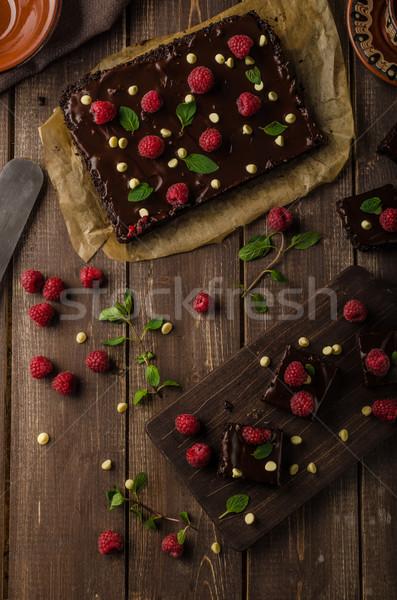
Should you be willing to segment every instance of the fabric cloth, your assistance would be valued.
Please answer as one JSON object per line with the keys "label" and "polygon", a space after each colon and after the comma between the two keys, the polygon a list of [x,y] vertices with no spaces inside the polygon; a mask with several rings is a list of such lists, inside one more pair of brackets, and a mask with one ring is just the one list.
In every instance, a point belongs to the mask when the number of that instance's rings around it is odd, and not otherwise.
{"label": "fabric cloth", "polygon": [[24,79],[43,70],[49,64],[55,60],[67,54],[98,34],[110,29],[124,9],[130,2],[130,0],[63,0],[59,22],[51,39],[31,60],[20,66],[0,74],[0,93]]}

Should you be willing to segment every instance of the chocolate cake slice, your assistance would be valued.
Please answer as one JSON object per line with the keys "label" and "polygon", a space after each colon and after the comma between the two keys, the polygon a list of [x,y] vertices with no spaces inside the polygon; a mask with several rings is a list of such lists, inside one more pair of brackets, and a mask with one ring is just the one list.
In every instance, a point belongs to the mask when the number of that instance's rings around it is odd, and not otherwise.
{"label": "chocolate cake slice", "polygon": [[397,163],[397,123],[396,123],[379,145],[376,151],[381,154],[385,154],[387,156],[392,160]]}
{"label": "chocolate cake slice", "polygon": [[[367,332],[358,333],[358,343],[365,385],[369,387],[380,385],[397,383],[397,329]],[[370,369],[366,363],[369,353],[375,349],[381,351],[386,354],[386,359],[382,356],[375,361],[375,365],[372,365],[372,370],[370,370],[372,361],[369,360]],[[386,368],[382,368],[386,360]]]}
{"label": "chocolate cake slice", "polygon": [[191,208],[195,207],[220,194],[300,155],[324,142],[323,137],[304,104],[289,66],[283,54],[279,40],[270,27],[251,11],[243,16],[232,16],[142,55],[130,62],[85,77],[65,90],[60,103],[66,125],[87,168],[120,242],[127,242]]}

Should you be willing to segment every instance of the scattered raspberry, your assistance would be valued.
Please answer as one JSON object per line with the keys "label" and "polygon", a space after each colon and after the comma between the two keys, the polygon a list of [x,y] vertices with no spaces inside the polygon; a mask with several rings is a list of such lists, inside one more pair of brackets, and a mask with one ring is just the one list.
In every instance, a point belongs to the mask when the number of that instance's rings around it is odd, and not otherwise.
{"label": "scattered raspberry", "polygon": [[175,426],[179,433],[186,435],[193,435],[197,433],[200,429],[200,423],[197,417],[193,415],[189,414],[181,414],[176,418],[175,422]]}
{"label": "scattered raspberry", "polygon": [[75,391],[76,387],[76,380],[75,375],[70,372],[62,372],[53,379],[52,384],[53,389],[62,395],[67,396],[71,395]]}
{"label": "scattered raspberry", "polygon": [[238,112],[242,115],[247,117],[252,116],[260,110],[261,106],[261,99],[257,96],[248,92],[244,92],[238,97],[237,102]]}
{"label": "scattered raspberry", "polygon": [[207,152],[211,152],[217,150],[221,146],[222,142],[222,136],[220,132],[215,128],[210,128],[212,129],[208,129],[202,133],[199,139],[199,144],[202,149]]}
{"label": "scattered raspberry", "polygon": [[49,304],[44,302],[33,306],[29,309],[28,313],[31,319],[35,322],[37,326],[42,327],[46,327],[50,322],[54,314],[53,307]]}
{"label": "scattered raspberry", "polygon": [[128,232],[127,237],[132,237],[134,235],[135,231],[135,227],[134,225],[130,225],[129,228]]}
{"label": "scattered raspberry", "polygon": [[32,377],[36,379],[40,379],[46,376],[52,372],[53,366],[49,359],[43,356],[37,356],[31,359],[30,366],[30,372]]}
{"label": "scattered raspberry", "polygon": [[208,294],[204,292],[199,292],[201,293],[198,293],[193,303],[193,307],[195,311],[199,313],[203,313],[207,312],[213,307],[214,303],[212,299]]}
{"label": "scattered raspberry", "polygon": [[86,266],[81,269],[80,274],[80,279],[83,287],[88,288],[98,287],[102,285],[104,281],[104,276],[100,269],[90,266]]}
{"label": "scattered raspberry", "polygon": [[45,283],[43,289],[43,294],[46,299],[50,301],[59,301],[62,293],[66,288],[65,284],[60,278],[56,277],[50,277]]}
{"label": "scattered raspberry", "polygon": [[161,108],[163,104],[163,100],[161,96],[155,90],[151,90],[144,95],[141,101],[141,106],[144,111],[148,113],[155,113]]}
{"label": "scattered raspberry", "polygon": [[349,300],[345,305],[343,309],[343,314],[346,320],[352,323],[362,323],[367,317],[367,310],[361,300]]}
{"label": "scattered raspberry", "polygon": [[247,442],[257,445],[269,442],[272,434],[270,430],[268,429],[252,428],[254,427],[245,426],[242,431],[242,435]]}
{"label": "scattered raspberry", "polygon": [[115,106],[111,103],[107,101],[94,101],[91,106],[91,111],[93,114],[95,123],[100,124],[104,124],[111,121],[115,118],[117,114],[117,110]]}
{"label": "scattered raspberry", "polygon": [[174,206],[184,204],[188,201],[189,191],[188,186],[184,183],[176,183],[169,187],[166,194],[166,198],[169,203]]}
{"label": "scattered raspberry", "polygon": [[365,365],[368,371],[372,373],[377,376],[381,376],[386,375],[390,367],[390,360],[383,350],[375,348],[375,349],[370,350],[365,359]]}
{"label": "scattered raspberry", "polygon": [[397,400],[389,398],[385,399],[376,400],[372,406],[372,411],[375,416],[383,422],[394,423],[397,417]]}
{"label": "scattered raspberry", "polygon": [[176,533],[168,535],[162,542],[162,550],[174,558],[178,558],[183,554],[184,546],[179,544]]}
{"label": "scattered raspberry", "polygon": [[164,150],[164,141],[157,136],[153,135],[148,135],[141,139],[138,145],[138,150],[141,155],[146,158],[154,159],[159,158],[163,154]]}
{"label": "scattered raspberry", "polygon": [[98,541],[98,546],[99,552],[103,555],[112,554],[118,551],[122,551],[124,547],[123,540],[121,535],[111,530],[107,530],[100,534]]}
{"label": "scattered raspberry", "polygon": [[270,210],[267,219],[267,223],[269,227],[275,231],[281,232],[285,231],[292,225],[293,219],[292,214],[286,208],[282,207],[275,207]]}
{"label": "scattered raspberry", "polygon": [[304,391],[300,391],[292,396],[290,403],[291,410],[293,414],[300,417],[304,417],[309,416],[313,412],[314,408],[314,401],[312,395],[308,392]]}
{"label": "scattered raspberry", "polygon": [[90,353],[87,357],[85,361],[86,366],[92,371],[98,373],[102,373],[107,371],[109,367],[109,363],[108,356],[104,351],[98,351],[98,350]]}
{"label": "scattered raspberry", "polygon": [[214,78],[211,70],[206,67],[200,66],[202,67],[197,67],[189,74],[188,79],[188,83],[193,93],[203,94],[209,91],[212,87],[214,82]]}
{"label": "scattered raspberry", "polygon": [[211,456],[211,451],[210,447],[206,444],[202,443],[197,443],[187,450],[186,454],[186,458],[189,464],[194,467],[198,468],[205,467],[209,463]]}
{"label": "scattered raspberry", "polygon": [[21,279],[21,283],[26,292],[31,293],[35,293],[39,292],[42,288],[44,283],[44,279],[42,274],[36,270],[29,269],[22,274]]}
{"label": "scattered raspberry", "polygon": [[292,361],[287,367],[284,374],[284,382],[289,385],[296,387],[304,384],[307,379],[308,374],[304,367],[302,363],[298,361]]}
{"label": "scattered raspberry", "polygon": [[229,48],[236,58],[243,59],[248,55],[250,50],[253,45],[253,42],[251,38],[245,35],[236,35],[229,39],[228,44]]}
{"label": "scattered raspberry", "polygon": [[383,229],[389,232],[397,232],[397,209],[391,207],[384,210],[381,214],[379,219],[381,225]]}

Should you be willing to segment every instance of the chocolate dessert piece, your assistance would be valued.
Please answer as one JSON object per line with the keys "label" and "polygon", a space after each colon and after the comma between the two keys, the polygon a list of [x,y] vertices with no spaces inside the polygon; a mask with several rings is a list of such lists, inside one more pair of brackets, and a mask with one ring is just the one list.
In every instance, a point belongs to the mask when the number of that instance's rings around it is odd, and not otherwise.
{"label": "chocolate dessert piece", "polygon": [[[264,400],[288,411],[291,412],[290,403],[292,396],[299,391],[307,391],[312,395],[314,403],[314,409],[311,417],[316,414],[329,389],[337,371],[337,367],[333,363],[324,360],[320,357],[289,345],[288,345],[285,350],[274,376],[266,392],[263,397]],[[294,361],[298,361],[302,363],[305,368],[309,365],[314,368],[314,372],[309,368],[311,372],[311,381],[310,383],[292,387],[284,382],[284,373],[289,364]]]}
{"label": "chocolate dessert piece", "polygon": [[[353,246],[359,250],[364,251],[372,250],[377,248],[389,246],[397,243],[397,232],[391,232],[387,231],[381,226],[379,218],[381,211],[387,208],[397,208],[397,195],[393,186],[389,184],[380,188],[374,189],[358,195],[349,197],[338,201],[336,205],[344,227]],[[369,202],[372,198],[376,202],[380,199],[380,208],[374,212],[368,212],[368,210],[374,210],[375,204]]]}
{"label": "chocolate dessert piece", "polygon": [[384,139],[382,140],[377,149],[378,153],[387,155],[392,160],[397,163],[397,122],[394,126]]}
{"label": "chocolate dessert piece", "polygon": [[[397,383],[397,366],[394,361],[396,360],[396,355],[392,356],[394,352],[397,352],[397,329],[372,332],[362,332],[357,335],[362,367],[363,371],[365,384],[369,387],[386,384]],[[390,368],[386,374],[382,376],[378,376],[369,371],[366,366],[365,361],[369,351],[376,348],[383,350],[390,360]]]}
{"label": "chocolate dessert piece", "polygon": [[[127,242],[191,208],[200,205],[224,192],[300,155],[324,142],[323,137],[304,104],[289,65],[283,54],[279,40],[267,23],[252,12],[242,16],[232,16],[149,52],[112,69],[88,75],[65,90],[60,102],[66,125],[90,175],[114,228],[119,242]],[[252,42],[248,57],[238,58],[227,44],[233,36],[247,35]],[[93,108],[95,101],[110,102],[114,108],[109,121],[99,125],[94,119]],[[146,158],[138,151],[138,145],[145,136],[157,136],[155,158]],[[198,83],[192,84],[191,72],[198,67],[209,69]],[[167,200],[169,187],[181,183],[186,184],[187,189]],[[199,142],[201,136],[207,129],[216,129],[219,133],[205,144]],[[154,96],[153,112],[148,112],[148,102],[141,106],[142,99],[150,90]],[[238,109],[237,100],[246,92],[257,97],[248,96]]]}
{"label": "chocolate dessert piece", "polygon": [[[228,477],[240,478],[256,482],[280,486],[280,475],[282,456],[282,446],[283,432],[280,430],[271,430],[271,437],[266,446],[272,444],[273,448],[262,445],[256,445],[249,442],[244,438],[242,433],[244,426],[240,424],[231,423],[226,425],[222,440],[222,450],[218,470],[218,474],[224,477]],[[262,449],[266,451],[262,454],[269,454],[264,458],[260,458]],[[237,470],[238,477],[233,473],[233,469]]]}

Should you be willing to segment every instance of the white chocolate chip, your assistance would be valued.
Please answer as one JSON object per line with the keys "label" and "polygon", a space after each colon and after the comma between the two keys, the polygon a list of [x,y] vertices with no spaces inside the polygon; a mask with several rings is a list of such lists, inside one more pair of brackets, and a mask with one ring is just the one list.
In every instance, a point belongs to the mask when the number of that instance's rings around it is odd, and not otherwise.
{"label": "white chocolate chip", "polygon": [[246,165],[246,171],[251,174],[255,174],[257,171],[257,166],[254,164],[250,164]]}
{"label": "white chocolate chip", "polygon": [[310,462],[307,467],[307,471],[313,474],[315,474],[317,472],[317,468],[315,464],[316,463]]}
{"label": "white chocolate chip", "polygon": [[259,84],[255,84],[254,87],[256,91],[260,91],[263,90],[264,86],[263,82],[262,80]]}
{"label": "white chocolate chip", "polygon": [[216,54],[215,59],[218,64],[224,64],[225,62],[225,57],[221,54]]}
{"label": "white chocolate chip", "polygon": [[104,470],[110,470],[112,466],[112,463],[110,459],[107,459],[102,463],[101,468]]}
{"label": "white chocolate chip", "polygon": [[326,356],[328,356],[332,354],[332,348],[331,346],[327,346],[323,348],[322,353]]}
{"label": "white chocolate chip", "polygon": [[342,429],[341,431],[340,429],[338,436],[339,434],[340,439],[344,442],[346,442],[347,441],[349,436],[348,435],[348,431],[346,429]]}
{"label": "white chocolate chip", "polygon": [[118,403],[117,407],[117,411],[120,413],[121,413],[125,412],[128,408],[128,404],[124,402],[120,402],[122,403]]}
{"label": "white chocolate chip", "polygon": [[338,344],[334,344],[332,347],[332,352],[334,355],[338,355],[342,353],[342,347]]}
{"label": "white chocolate chip", "polygon": [[252,128],[248,125],[244,125],[242,130],[243,132],[243,134],[250,135],[252,134]]}
{"label": "white chocolate chip", "polygon": [[368,416],[372,413],[372,409],[371,406],[364,406],[361,411],[364,416]]}
{"label": "white chocolate chip", "polygon": [[300,337],[302,338],[299,338],[298,343],[300,347],[305,347],[309,346],[309,342],[308,338],[304,337]]}
{"label": "white chocolate chip", "polygon": [[171,168],[175,168],[178,164],[178,160],[175,158],[171,159],[168,163],[168,167]]}
{"label": "white chocolate chip", "polygon": [[192,64],[196,63],[197,59],[197,56],[193,53],[189,53],[186,57],[186,59],[189,64]]}
{"label": "white chocolate chip", "polygon": [[270,365],[270,361],[271,363],[270,357],[265,355],[260,360],[260,366],[264,367],[268,367]]}
{"label": "white chocolate chip", "polygon": [[272,91],[271,90],[268,94],[268,97],[269,101],[273,101],[273,102],[278,100],[278,94],[276,92]]}
{"label": "white chocolate chip", "polygon": [[128,141],[125,137],[119,139],[118,144],[121,149],[125,149],[127,147]]}
{"label": "white chocolate chip", "polygon": [[245,64],[248,66],[253,65],[255,64],[255,60],[251,57],[250,56],[246,56],[245,59]]}
{"label": "white chocolate chip", "polygon": [[295,114],[291,113],[288,113],[285,117],[285,122],[290,123],[288,124],[292,124],[296,121],[296,117]]}
{"label": "white chocolate chip", "polygon": [[235,468],[233,468],[232,471],[232,477],[234,478],[238,478],[242,477],[242,473],[239,469]]}
{"label": "white chocolate chip", "polygon": [[361,227],[365,230],[370,230],[372,228],[372,224],[367,220],[363,220],[361,223]]}
{"label": "white chocolate chip", "polygon": [[132,490],[134,482],[134,480],[132,479],[127,479],[125,482],[125,488],[129,490]]}
{"label": "white chocolate chip", "polygon": [[125,162],[121,162],[117,164],[117,168],[116,166],[118,172],[124,172],[126,171],[128,167],[126,163]]}
{"label": "white chocolate chip", "polygon": [[134,96],[132,95],[136,95],[138,91],[138,87],[135,85],[133,85],[128,88],[128,94]]}
{"label": "white chocolate chip", "polygon": [[137,186],[138,186],[140,182],[139,179],[135,178],[132,178],[129,182],[129,186],[132,190],[133,189]]}
{"label": "white chocolate chip", "polygon": [[289,471],[290,475],[294,475],[298,473],[299,469],[299,465],[297,464],[292,464],[291,466],[290,464]]}
{"label": "white chocolate chip", "polygon": [[116,148],[118,143],[118,141],[117,137],[113,136],[109,139],[109,144],[111,148]]}
{"label": "white chocolate chip", "polygon": [[172,133],[169,129],[163,128],[160,131],[160,135],[161,133],[162,137],[167,138],[171,136],[172,134]]}
{"label": "white chocolate chip", "polygon": [[188,103],[194,101],[194,96],[191,94],[189,94],[185,96],[185,103]]}
{"label": "white chocolate chip", "polygon": [[81,103],[84,105],[90,105],[92,103],[92,99],[90,95],[83,95],[81,98]]}
{"label": "white chocolate chip", "polygon": [[299,436],[292,436],[290,440],[293,445],[300,445],[302,442],[302,438]]}
{"label": "white chocolate chip", "polygon": [[148,216],[149,216],[149,212],[146,208],[142,208],[139,210],[139,214],[141,218]]}
{"label": "white chocolate chip", "polygon": [[187,150],[184,148],[182,147],[177,150],[177,154],[179,158],[184,159],[187,155]]}
{"label": "white chocolate chip", "polygon": [[234,59],[231,57],[229,57],[226,61],[225,63],[228,68],[232,69],[234,66]]}
{"label": "white chocolate chip", "polygon": [[49,436],[47,433],[43,432],[44,433],[40,433],[37,438],[37,442],[41,445],[45,445],[47,444],[49,440]]}
{"label": "white chocolate chip", "polygon": [[161,328],[161,333],[165,335],[169,334],[171,331],[173,327],[172,323],[168,322],[167,322],[163,324]]}
{"label": "white chocolate chip", "polygon": [[304,384],[309,385],[312,381],[312,379],[310,375],[308,375],[306,380],[305,380]]}
{"label": "white chocolate chip", "polygon": [[213,123],[218,123],[220,118],[219,117],[218,113],[214,112],[209,115],[210,122],[211,121]]}
{"label": "white chocolate chip", "polygon": [[277,146],[283,147],[284,145],[284,137],[281,135],[280,135],[276,137],[275,142]]}
{"label": "white chocolate chip", "polygon": [[255,519],[255,517],[253,513],[247,513],[244,518],[245,523],[248,525],[250,525],[254,523]]}
{"label": "white chocolate chip", "polygon": [[269,472],[272,472],[277,470],[277,466],[276,462],[272,461],[268,461],[265,465],[265,470]]}
{"label": "white chocolate chip", "polygon": [[218,554],[220,553],[221,548],[218,542],[214,542],[211,546],[211,549],[213,553]]}
{"label": "white chocolate chip", "polygon": [[83,332],[79,332],[76,336],[76,341],[80,344],[85,342],[87,338],[87,335]]}
{"label": "white chocolate chip", "polygon": [[211,182],[211,187],[214,189],[219,189],[221,184],[220,185],[220,180],[216,179],[213,179]]}
{"label": "white chocolate chip", "polygon": [[259,42],[259,46],[263,47],[264,46],[268,43],[267,37],[263,34],[260,37]]}

